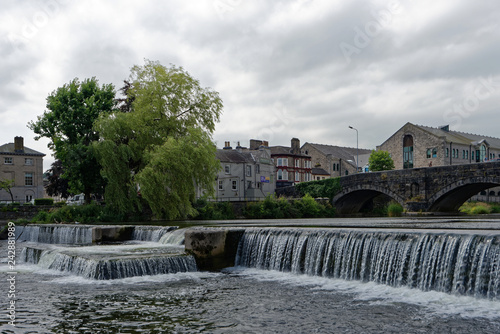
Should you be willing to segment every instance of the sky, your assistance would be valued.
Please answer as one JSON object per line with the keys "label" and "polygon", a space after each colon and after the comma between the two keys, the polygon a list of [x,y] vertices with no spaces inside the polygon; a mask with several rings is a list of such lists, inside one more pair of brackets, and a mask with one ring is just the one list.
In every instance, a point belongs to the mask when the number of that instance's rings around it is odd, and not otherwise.
{"label": "sky", "polygon": [[271,145],[290,145],[291,138],[298,137],[302,145],[306,142],[373,149],[382,143],[407,122],[434,127],[449,124],[452,130],[499,137],[500,73],[500,7],[495,0],[469,1],[456,0],[428,1],[363,1],[309,0],[283,1],[261,0],[135,1],[3,0],[0,22],[0,144],[13,142],[15,136],[23,136],[26,146],[46,154],[43,170],[49,169],[54,159],[45,138],[35,141],[35,135],[26,125],[45,112],[46,98],[53,91],[74,79],[98,78],[100,84],[113,84],[118,90],[129,76],[131,67],[144,64],[145,59],[182,67],[202,85],[218,92],[224,103],[224,111],[212,137],[220,149],[226,141],[247,147],[250,139],[268,140]]}

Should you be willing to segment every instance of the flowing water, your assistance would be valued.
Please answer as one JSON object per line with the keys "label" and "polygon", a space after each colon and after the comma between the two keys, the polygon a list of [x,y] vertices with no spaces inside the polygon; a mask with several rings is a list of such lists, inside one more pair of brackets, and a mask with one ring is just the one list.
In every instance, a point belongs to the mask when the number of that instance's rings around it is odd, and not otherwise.
{"label": "flowing water", "polygon": [[[280,229],[248,228],[239,246],[237,258],[238,266],[219,273],[199,272],[189,265],[191,258],[182,254],[182,229],[161,232],[144,228],[151,237],[133,235],[135,240],[122,244],[77,246],[43,244],[41,240],[52,242],[54,238],[38,239],[37,243],[17,242],[16,289],[16,329],[7,324],[5,313],[0,323],[0,333],[500,333],[500,305],[498,285],[499,260],[498,237],[495,233],[428,233],[380,231],[346,231],[288,228]],[[175,269],[176,264],[140,263],[144,260],[182,258],[187,270]],[[87,273],[103,272],[119,272],[116,277],[98,277]],[[6,275],[10,271],[3,255],[0,272]],[[149,267],[170,269],[165,272],[146,272]],[[0,297],[3,306],[7,304],[7,290]],[[2,253],[6,255],[7,241],[1,241]],[[107,270],[92,263],[109,263]],[[175,243],[166,242],[170,237]],[[123,271],[118,268],[134,268]]]}

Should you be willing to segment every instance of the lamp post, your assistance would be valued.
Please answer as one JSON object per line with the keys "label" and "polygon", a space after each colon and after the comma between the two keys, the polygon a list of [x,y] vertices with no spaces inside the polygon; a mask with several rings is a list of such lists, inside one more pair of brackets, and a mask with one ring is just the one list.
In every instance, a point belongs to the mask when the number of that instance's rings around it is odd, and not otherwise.
{"label": "lamp post", "polygon": [[354,130],[356,131],[357,143],[356,149],[357,149],[356,166],[356,173],[358,173],[358,166],[359,156],[358,139],[358,130],[355,128],[351,126],[349,126],[349,128]]}

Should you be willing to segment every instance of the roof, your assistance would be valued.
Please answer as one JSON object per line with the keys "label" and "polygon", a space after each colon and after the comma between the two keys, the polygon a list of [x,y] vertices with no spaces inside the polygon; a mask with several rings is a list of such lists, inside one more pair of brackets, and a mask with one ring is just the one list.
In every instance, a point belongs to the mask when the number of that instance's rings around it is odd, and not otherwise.
{"label": "roof", "polygon": [[240,152],[235,150],[229,149],[217,149],[216,154],[216,158],[222,162],[241,163],[249,163],[254,162],[254,158],[250,152]]}
{"label": "roof", "polygon": [[327,171],[322,168],[312,168],[311,174],[312,173],[314,175],[330,175]]}
{"label": "roof", "polygon": [[449,130],[447,131],[444,129],[449,129],[449,126],[433,127],[426,126],[420,125],[415,125],[411,123],[406,123],[414,126],[435,136],[440,137],[444,137],[445,141],[449,143],[453,143],[469,145],[478,145],[485,142],[491,147],[500,149],[500,138],[491,137],[487,136]]}
{"label": "roof", "polygon": [[278,155],[297,156],[299,156],[308,158],[311,156],[302,153],[298,154],[293,154],[292,151],[291,147],[283,146],[273,146],[269,147],[271,151],[271,155],[275,156]]}
{"label": "roof", "polygon": [[321,144],[309,143],[305,143],[313,147],[319,151],[326,156],[331,154],[333,157],[341,159],[345,161],[352,160],[355,165],[355,159],[357,155],[371,154],[372,150],[369,149],[345,147]]}
{"label": "roof", "polygon": [[25,146],[24,147],[23,151],[16,152],[14,143],[6,143],[8,144],[1,145],[0,148],[0,154],[4,155],[8,154],[9,155],[21,155],[40,156],[45,156],[45,154],[29,148]]}

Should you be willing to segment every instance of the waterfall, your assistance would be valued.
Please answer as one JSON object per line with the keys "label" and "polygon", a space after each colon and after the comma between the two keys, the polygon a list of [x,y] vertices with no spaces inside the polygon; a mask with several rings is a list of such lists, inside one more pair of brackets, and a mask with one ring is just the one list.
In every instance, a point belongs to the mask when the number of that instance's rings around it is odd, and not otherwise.
{"label": "waterfall", "polygon": [[456,294],[500,299],[500,236],[475,234],[387,232],[298,229],[247,229],[239,244],[236,259],[236,265],[264,269],[351,280],[371,281],[396,287],[403,286],[427,291],[432,290]]}
{"label": "waterfall", "polygon": [[54,244],[66,244],[87,245],[92,244],[93,239],[92,234],[93,226],[79,225],[28,225],[21,228],[16,228],[16,237],[18,241],[23,241]]}
{"label": "waterfall", "polygon": [[41,249],[30,247],[26,247],[21,254],[25,262],[36,264],[45,269],[50,269],[69,273],[91,279],[102,280],[117,279],[138,276],[165,274],[183,272],[190,272],[197,271],[196,263],[194,257],[187,255],[164,255],[158,254],[146,256],[128,257],[119,258],[115,257],[108,258],[79,256],[74,254],[68,254],[61,252],[56,249]]}
{"label": "waterfall", "polygon": [[184,245],[185,236],[185,230],[183,229],[175,229],[175,230],[165,233],[159,240],[160,243],[165,244],[169,244],[181,246]]}
{"label": "waterfall", "polygon": [[165,227],[161,226],[135,226],[134,231],[132,236],[132,240],[157,242],[167,233],[177,229],[177,226],[169,226]]}

